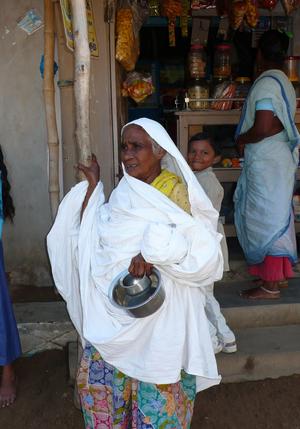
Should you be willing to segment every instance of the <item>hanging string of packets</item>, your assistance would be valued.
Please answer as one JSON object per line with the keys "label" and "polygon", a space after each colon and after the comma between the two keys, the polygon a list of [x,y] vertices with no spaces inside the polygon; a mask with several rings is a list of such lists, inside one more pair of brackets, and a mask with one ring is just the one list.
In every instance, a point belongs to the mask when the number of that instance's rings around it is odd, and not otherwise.
{"label": "hanging string of packets", "polygon": [[188,37],[188,19],[190,7],[190,0],[162,0],[160,3],[161,15],[167,17],[168,19],[169,46],[173,47],[176,46],[176,35],[175,31],[176,27],[176,18],[180,16],[180,22],[181,32],[183,37]]}

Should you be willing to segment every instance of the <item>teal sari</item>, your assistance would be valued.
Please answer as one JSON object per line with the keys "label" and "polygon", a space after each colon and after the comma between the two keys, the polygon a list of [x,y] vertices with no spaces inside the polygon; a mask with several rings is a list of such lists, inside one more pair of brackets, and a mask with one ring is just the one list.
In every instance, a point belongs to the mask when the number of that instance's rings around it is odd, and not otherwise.
{"label": "teal sari", "polygon": [[267,98],[271,99],[276,114],[285,129],[281,132],[254,144],[247,144],[245,148],[244,168],[238,182],[234,197],[235,207],[235,224],[239,241],[243,249],[248,264],[260,264],[267,255],[274,256],[288,257],[293,264],[297,261],[297,254],[293,216],[292,201],[296,171],[299,161],[299,133],[294,122],[296,107],[295,91],[284,73],[279,70],[269,70],[261,75],[253,84],[245,104],[237,131],[237,135],[244,133],[253,126],[255,118],[255,106],[257,101]]}

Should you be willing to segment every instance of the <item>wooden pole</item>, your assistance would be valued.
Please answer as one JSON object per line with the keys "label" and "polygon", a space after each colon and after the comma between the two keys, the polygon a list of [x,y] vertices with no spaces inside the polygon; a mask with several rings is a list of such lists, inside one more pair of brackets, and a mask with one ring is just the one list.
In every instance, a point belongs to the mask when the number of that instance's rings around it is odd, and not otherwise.
{"label": "wooden pole", "polygon": [[48,137],[49,159],[49,192],[52,220],[55,217],[59,203],[59,143],[56,119],[55,104],[54,73],[54,49],[55,45],[54,20],[54,3],[50,0],[44,0],[44,71],[43,88],[45,108],[47,133]]}
{"label": "wooden pole", "polygon": [[75,118],[74,95],[73,85],[74,75],[74,54],[66,46],[65,35],[62,18],[61,7],[59,2],[55,2],[55,25],[57,45],[58,62],[59,66],[58,72],[59,78],[60,104],[61,108],[62,150],[62,158],[63,180],[64,193],[67,193],[74,184],[74,166],[78,161],[78,153],[74,136],[75,134]]}
{"label": "wooden pole", "polygon": [[86,11],[86,0],[71,0],[72,14],[72,20],[74,40],[74,85],[76,128],[75,133],[78,150],[78,160],[85,165],[89,165],[91,158],[90,136],[89,123],[89,93],[90,71],[90,53],[88,39],[88,35]]}

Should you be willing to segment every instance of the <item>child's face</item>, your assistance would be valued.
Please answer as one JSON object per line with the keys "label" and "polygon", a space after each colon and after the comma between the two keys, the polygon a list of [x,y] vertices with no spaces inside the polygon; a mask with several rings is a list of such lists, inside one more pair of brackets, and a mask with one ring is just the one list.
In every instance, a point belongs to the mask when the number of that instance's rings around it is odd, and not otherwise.
{"label": "child's face", "polygon": [[210,144],[208,140],[199,140],[191,142],[189,150],[188,155],[188,163],[193,171],[201,171],[211,166],[217,162],[217,157],[214,150]]}

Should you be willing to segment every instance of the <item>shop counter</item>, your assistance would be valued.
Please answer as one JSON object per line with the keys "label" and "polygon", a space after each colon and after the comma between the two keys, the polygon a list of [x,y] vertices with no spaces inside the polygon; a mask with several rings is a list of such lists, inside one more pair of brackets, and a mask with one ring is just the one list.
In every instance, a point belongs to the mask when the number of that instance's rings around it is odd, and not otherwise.
{"label": "shop counter", "polygon": [[[199,132],[203,131],[203,126],[208,125],[237,125],[240,117],[241,111],[239,110],[215,111],[217,110],[206,110],[196,111],[187,110],[175,112],[177,119],[177,145],[184,156],[186,158],[187,150],[187,144],[190,137]],[[220,182],[226,183],[227,182],[237,182],[241,172],[241,168],[215,168],[214,171]],[[237,235],[233,224],[225,224],[224,226],[226,237],[233,237]],[[296,125],[300,130],[300,109],[297,109],[295,120]],[[300,222],[295,222],[296,232],[300,232]],[[297,180],[300,180],[300,170],[298,167],[297,176]]]}

